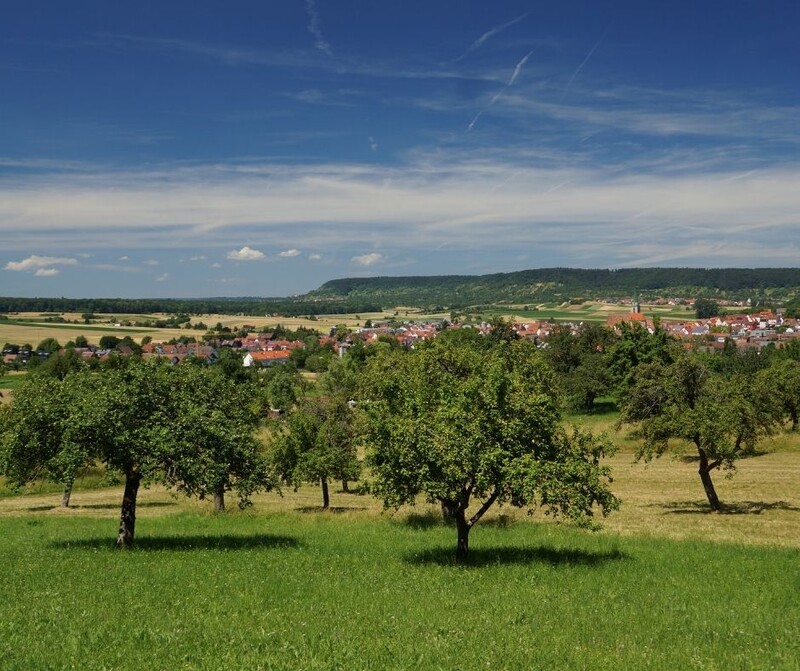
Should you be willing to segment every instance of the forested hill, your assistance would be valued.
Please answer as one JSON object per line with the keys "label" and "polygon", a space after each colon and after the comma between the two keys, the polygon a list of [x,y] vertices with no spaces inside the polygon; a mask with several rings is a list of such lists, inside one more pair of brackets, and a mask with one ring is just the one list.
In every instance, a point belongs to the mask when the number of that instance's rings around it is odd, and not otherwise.
{"label": "forested hill", "polygon": [[332,280],[306,295],[306,299],[368,300],[388,306],[407,305],[459,307],[469,305],[500,302],[525,303],[586,298],[620,297],[639,291],[645,298],[659,296],[708,296],[732,298],[769,297],[775,299],[786,299],[800,294],[800,268],[635,268],[614,270],[596,269],[545,268],[477,276],[462,275],[354,278]]}

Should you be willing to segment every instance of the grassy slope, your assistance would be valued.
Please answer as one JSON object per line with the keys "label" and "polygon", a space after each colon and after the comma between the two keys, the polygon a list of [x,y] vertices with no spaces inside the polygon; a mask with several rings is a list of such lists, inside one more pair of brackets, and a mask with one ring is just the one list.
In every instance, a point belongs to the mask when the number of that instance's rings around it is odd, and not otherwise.
{"label": "grassy slope", "polygon": [[[112,550],[121,487],[97,489],[100,474],[89,475],[73,495],[74,510],[59,510],[60,488],[33,488],[23,497],[0,490],[0,637],[0,669],[63,668],[350,668],[641,669],[797,669],[800,656],[800,571],[800,437],[785,433],[768,443],[769,454],[742,461],[734,479],[717,478],[719,494],[730,506],[728,515],[707,514],[694,464],[666,457],[647,465],[632,463],[634,444],[623,432],[616,435],[621,450],[612,460],[623,508],[605,522],[605,531],[595,535],[528,519],[507,509],[496,511],[471,534],[472,565],[452,566],[453,530],[440,526],[435,510],[425,506],[388,516],[372,498],[334,493],[335,513],[319,513],[319,488],[258,496],[252,511],[211,516],[208,503],[175,498],[155,487],[140,494],[137,550],[123,554]],[[576,419],[598,430],[613,426],[612,414]]]}
{"label": "grassy slope", "polygon": [[140,532],[139,550],[121,554],[110,548],[108,522],[92,518],[10,517],[0,518],[3,545],[0,579],[0,666],[4,669],[63,668],[433,669],[480,668],[793,669],[800,654],[797,567],[800,551],[594,536],[548,525],[485,526],[469,567],[451,565],[452,530],[438,526],[317,514],[277,513],[266,516],[235,514],[222,517],[186,513],[151,519]]}

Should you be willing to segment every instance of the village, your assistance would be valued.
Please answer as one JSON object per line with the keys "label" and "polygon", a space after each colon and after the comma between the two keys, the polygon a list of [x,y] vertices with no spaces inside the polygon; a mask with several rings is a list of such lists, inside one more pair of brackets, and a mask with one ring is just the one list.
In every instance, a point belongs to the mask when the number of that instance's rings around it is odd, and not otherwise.
{"label": "village", "polygon": [[[442,331],[464,328],[474,329],[486,336],[491,330],[494,322],[486,321],[461,323],[444,320],[368,320],[363,327],[332,328],[325,334],[304,330],[296,332],[294,338],[284,329],[265,330],[246,325],[231,333],[208,333],[200,338],[190,334],[161,343],[145,337],[139,345],[129,336],[121,338],[105,336],[96,345],[81,336],[63,346],[48,339],[36,347],[6,343],[2,352],[2,362],[5,368],[23,370],[33,357],[43,361],[56,352],[68,350],[87,363],[103,362],[113,356],[140,355],[143,359],[160,358],[176,365],[188,358],[214,364],[222,348],[239,354],[243,367],[269,367],[293,361],[293,352],[307,348],[311,342],[314,347],[341,357],[356,343],[368,345],[383,341],[411,350],[419,343],[433,339]],[[710,352],[723,350],[730,342],[740,352],[771,347],[781,348],[787,343],[800,337],[800,319],[785,317],[784,309],[734,313],[700,319],[667,319],[645,314],[634,296],[629,311],[609,314],[604,326],[618,332],[623,324],[640,326],[652,334],[658,327],[683,343],[687,349]],[[531,340],[540,348],[547,348],[549,335],[555,326],[568,327],[573,335],[580,333],[587,321],[551,319],[510,321],[510,327],[519,337]]]}

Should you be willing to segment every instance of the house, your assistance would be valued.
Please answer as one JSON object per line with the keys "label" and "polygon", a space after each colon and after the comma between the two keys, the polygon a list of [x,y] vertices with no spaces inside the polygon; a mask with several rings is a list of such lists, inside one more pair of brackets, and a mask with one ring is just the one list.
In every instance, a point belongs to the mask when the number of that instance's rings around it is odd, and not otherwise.
{"label": "house", "polygon": [[270,351],[264,351],[248,352],[243,359],[243,363],[244,367],[257,366],[267,367],[275,365],[287,363],[291,357],[291,351],[287,350],[274,350]]}

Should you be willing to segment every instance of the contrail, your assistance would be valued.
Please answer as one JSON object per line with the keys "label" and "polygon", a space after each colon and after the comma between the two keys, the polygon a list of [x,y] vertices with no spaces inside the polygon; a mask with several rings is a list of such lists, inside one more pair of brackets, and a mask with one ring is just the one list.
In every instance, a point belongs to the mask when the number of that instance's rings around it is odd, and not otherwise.
{"label": "contrail", "polygon": [[483,113],[483,110],[480,110],[475,116],[470,123],[467,128],[467,132],[471,131],[474,126],[480,117]]}
{"label": "contrail", "polygon": [[503,31],[528,17],[531,12],[527,12],[503,24],[494,27],[483,34],[470,45],[462,55],[450,62],[454,63],[462,60],[471,53],[480,47],[488,40]]}
{"label": "contrail", "polygon": [[532,50],[517,63],[511,76],[507,84],[491,98],[488,104],[480,111],[476,115],[467,127],[467,132],[471,131],[477,121],[484,111],[493,105],[514,83],[518,77],[522,69],[530,57],[535,52]]}
{"label": "contrail", "polygon": [[596,50],[605,38],[607,34],[607,30],[590,50],[584,59],[574,72],[570,78],[562,96],[566,95],[575,79],[590,59]]}
{"label": "contrail", "polygon": [[529,58],[533,54],[533,50],[532,50],[527,54],[519,61],[515,67],[512,75],[506,87],[507,88],[511,86],[515,81],[519,75],[523,66],[524,66]]}
{"label": "contrail", "polygon": [[315,47],[330,56],[334,56],[329,43],[325,39],[321,31],[319,14],[316,9],[315,0],[306,0],[306,10],[310,20],[308,27],[308,31],[315,37]]}

